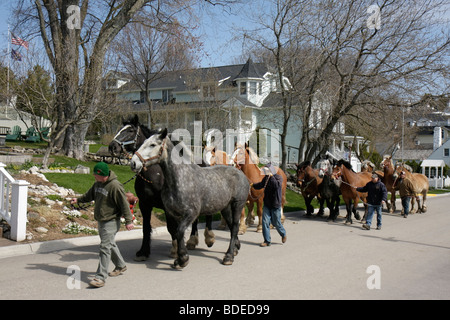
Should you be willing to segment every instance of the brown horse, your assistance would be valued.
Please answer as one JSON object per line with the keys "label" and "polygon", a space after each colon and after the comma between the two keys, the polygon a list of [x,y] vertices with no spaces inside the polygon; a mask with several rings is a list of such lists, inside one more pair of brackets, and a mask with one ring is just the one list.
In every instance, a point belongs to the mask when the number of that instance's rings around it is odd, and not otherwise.
{"label": "brown horse", "polygon": [[319,169],[313,169],[310,164],[310,161],[305,161],[298,165],[297,166],[297,187],[299,187],[305,200],[306,210],[307,211],[306,215],[311,216],[314,211],[314,209],[311,203],[314,198],[317,197],[319,201],[320,205],[320,209],[318,213],[319,216],[323,215],[324,211],[323,207],[324,205],[324,199],[320,195],[319,187],[324,179],[319,176]]}
{"label": "brown horse", "polygon": [[392,159],[392,156],[386,155],[385,155],[380,165],[383,169],[383,176],[381,176],[381,181],[385,184],[387,191],[391,193],[391,199],[390,203],[386,201],[387,208],[390,213],[393,213],[396,209],[395,200],[396,202],[396,190],[394,189],[395,175],[395,171]]}
{"label": "brown horse", "polygon": [[[412,183],[414,187],[414,192],[416,195],[416,199],[418,203],[417,207],[418,207],[417,212],[424,213],[428,210],[425,204],[429,188],[429,184],[428,179],[425,175],[418,173],[411,173],[405,165],[400,163],[396,165],[395,173],[397,178],[403,170],[405,172],[406,176]],[[411,200],[411,208],[410,213],[415,213],[414,203],[415,205],[414,196]],[[422,194],[422,206],[420,205],[420,201],[419,194]]]}
{"label": "brown horse", "polygon": [[[347,213],[346,219],[346,223],[352,223],[351,213],[353,212],[357,220],[360,220],[360,216],[356,210],[356,207],[358,203],[360,198],[365,204],[367,196],[367,193],[361,193],[356,191],[356,188],[365,186],[371,179],[371,173],[367,172],[361,172],[357,173],[352,170],[351,164],[347,161],[343,160],[339,160],[335,166],[332,173],[332,178],[336,184],[340,187],[341,192],[346,205]],[[364,218],[367,213],[367,207],[366,205]]]}
{"label": "brown horse", "polygon": [[[237,145],[232,157],[232,158],[237,168],[243,171],[243,172],[251,183],[258,183],[262,181],[264,175],[258,166],[259,159],[254,151],[247,144],[243,145]],[[239,232],[240,235],[245,233],[248,225],[250,225],[253,221],[254,214],[253,212],[255,202],[257,205],[257,210],[258,220],[257,232],[262,232],[262,215],[263,207],[264,189],[256,190],[251,187],[247,200],[248,215],[246,220],[245,217],[245,210],[242,211]],[[283,178],[282,189],[282,200],[281,221],[284,222],[285,218],[283,211],[286,198],[287,176],[280,168],[275,167],[279,175]]]}
{"label": "brown horse", "polygon": [[230,158],[227,153],[221,150],[218,150],[215,146],[213,147],[206,147],[204,148],[205,156],[205,162],[211,166],[216,165],[229,165],[230,163]]}

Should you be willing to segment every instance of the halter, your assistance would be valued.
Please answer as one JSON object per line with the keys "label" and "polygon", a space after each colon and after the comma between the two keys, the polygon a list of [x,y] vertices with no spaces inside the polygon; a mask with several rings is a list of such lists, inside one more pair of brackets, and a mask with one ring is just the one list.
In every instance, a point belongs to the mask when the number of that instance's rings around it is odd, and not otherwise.
{"label": "halter", "polygon": [[157,155],[146,159],[143,158],[137,150],[135,153],[135,154],[139,159],[142,162],[143,166],[143,170],[145,171],[147,170],[146,165],[147,162],[155,159],[159,159],[162,155],[164,148],[166,140],[164,139],[162,144],[161,145],[160,149]]}
{"label": "halter", "polygon": [[133,148],[135,151],[137,143],[137,142],[140,136],[140,126],[137,126],[137,129],[135,137],[133,140],[123,141],[118,140],[117,138],[123,131],[129,127],[131,127],[131,125],[127,125],[119,131],[113,139],[113,141],[119,144],[121,148],[123,153],[125,153],[130,159],[131,157],[129,153],[128,153],[124,147],[127,145],[134,144]]}
{"label": "halter", "polygon": [[[306,190],[312,182],[316,180],[317,177],[315,172],[314,171],[313,169],[314,177],[312,178],[308,182],[307,181],[303,187],[303,185],[299,188],[304,189]],[[298,179],[297,177],[297,182],[299,181],[303,183],[307,180],[303,179]],[[302,168],[297,171],[304,172],[306,176],[306,171],[305,173],[304,168]]]}

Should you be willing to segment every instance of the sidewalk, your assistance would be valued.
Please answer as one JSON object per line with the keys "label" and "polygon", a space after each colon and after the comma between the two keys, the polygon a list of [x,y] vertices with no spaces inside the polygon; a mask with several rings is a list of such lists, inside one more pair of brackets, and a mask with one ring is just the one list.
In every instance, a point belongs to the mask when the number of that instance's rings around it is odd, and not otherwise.
{"label": "sidewalk", "polygon": [[[97,245],[100,243],[100,239],[98,235],[94,236],[81,237],[59,240],[55,240],[43,242],[28,243],[22,244],[6,239],[0,239],[0,259],[15,256],[40,253],[46,253],[61,250],[92,245]],[[131,231],[121,231],[117,233],[116,238],[117,241],[125,240],[142,239],[142,229],[135,229]],[[160,227],[152,230],[152,236],[157,236],[168,232],[166,227]]]}

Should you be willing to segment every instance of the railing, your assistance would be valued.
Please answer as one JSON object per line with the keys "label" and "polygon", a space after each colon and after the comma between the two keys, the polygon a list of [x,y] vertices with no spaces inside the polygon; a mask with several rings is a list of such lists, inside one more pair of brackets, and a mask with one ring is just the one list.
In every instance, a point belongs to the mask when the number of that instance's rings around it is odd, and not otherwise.
{"label": "railing", "polygon": [[28,182],[21,180],[16,180],[7,172],[3,163],[0,163],[0,216],[8,222],[11,228],[11,239],[17,241],[21,241],[25,240],[26,236],[27,210],[27,204]]}

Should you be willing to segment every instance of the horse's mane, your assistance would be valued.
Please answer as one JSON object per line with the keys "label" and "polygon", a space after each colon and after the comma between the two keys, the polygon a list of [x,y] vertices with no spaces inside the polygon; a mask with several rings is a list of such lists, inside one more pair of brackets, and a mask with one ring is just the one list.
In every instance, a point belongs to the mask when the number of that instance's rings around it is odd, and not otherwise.
{"label": "horse's mane", "polygon": [[351,163],[343,159],[341,159],[337,162],[337,166],[339,166],[343,165],[348,169],[354,171],[352,168],[352,165],[350,164]]}
{"label": "horse's mane", "polygon": [[157,130],[150,129],[146,126],[142,124],[140,124],[138,116],[135,114],[134,116],[130,116],[128,119],[122,121],[124,126],[129,125],[131,125],[136,127],[140,127],[145,137],[148,138],[152,135],[153,135],[161,131],[161,129],[155,129]]}
{"label": "horse's mane", "polygon": [[305,167],[310,166],[311,162],[309,160],[305,160],[307,161],[304,161],[298,165],[297,166],[298,169],[301,169]]}

